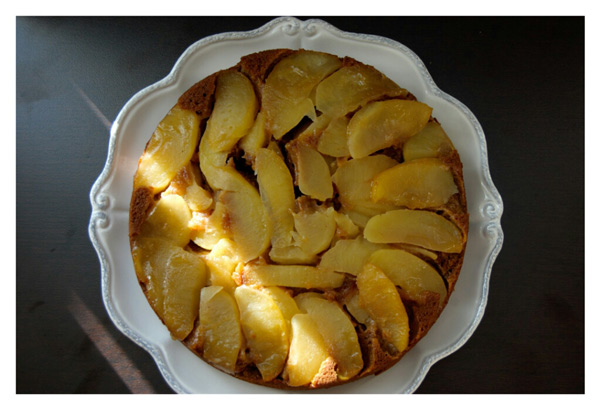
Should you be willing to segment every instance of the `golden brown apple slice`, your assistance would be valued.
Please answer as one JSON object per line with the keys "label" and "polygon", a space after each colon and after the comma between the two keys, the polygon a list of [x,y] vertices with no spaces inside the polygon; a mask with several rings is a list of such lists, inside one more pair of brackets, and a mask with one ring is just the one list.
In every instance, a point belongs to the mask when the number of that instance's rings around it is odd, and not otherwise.
{"label": "golden brown apple slice", "polygon": [[350,156],[347,139],[347,127],[349,120],[346,116],[341,116],[331,121],[328,126],[321,135],[318,141],[317,150],[323,154],[335,157],[343,157]]}
{"label": "golden brown apple slice", "polygon": [[365,157],[377,151],[402,142],[422,130],[428,122],[432,112],[432,108],[418,101],[393,99],[382,101],[372,102],[358,111],[348,123],[348,147],[352,158],[360,158]]}
{"label": "golden brown apple slice", "polygon": [[265,252],[270,243],[272,228],[271,222],[268,218],[260,197],[256,189],[248,183],[244,188],[237,191],[226,191],[222,192],[221,199],[226,207],[233,240],[236,244],[241,260],[246,262],[256,258]]}
{"label": "golden brown apple slice", "polygon": [[330,271],[326,271],[313,266],[301,265],[277,265],[256,264],[252,265],[246,265],[243,272],[243,282],[248,285],[277,286],[300,288],[336,288],[341,286],[344,280],[344,275]]}
{"label": "golden brown apple slice", "polygon": [[247,134],[254,122],[258,105],[252,84],[244,75],[236,71],[227,71],[218,76],[214,107],[207,124],[206,129],[200,141],[199,152],[200,167],[209,185],[213,189],[238,190],[228,184],[233,181],[235,182],[239,179],[231,175],[234,171],[225,167],[228,154],[240,139]]}
{"label": "golden brown apple slice", "polygon": [[253,162],[259,149],[265,147],[269,141],[265,129],[265,116],[263,111],[259,111],[256,117],[253,125],[248,134],[241,138],[239,145],[244,152],[244,157]]}
{"label": "golden brown apple slice", "polygon": [[233,373],[243,341],[243,337],[240,323],[238,307],[233,296],[219,286],[208,286],[201,290],[199,315],[200,319],[200,331],[203,348],[203,357],[208,361],[227,372]]}
{"label": "golden brown apple slice", "polygon": [[199,120],[195,113],[175,106],[158,125],[146,147],[145,151],[140,160],[134,179],[134,188],[145,186],[151,187],[155,194],[166,187],[180,169],[190,160],[198,145],[199,129]]}
{"label": "golden brown apple slice", "polygon": [[341,239],[348,239],[355,238],[360,232],[359,228],[352,220],[347,214],[340,213],[336,211],[334,213],[334,217],[336,224],[336,228],[335,237]]}
{"label": "golden brown apple slice", "polygon": [[366,264],[361,272],[357,277],[356,284],[358,288],[360,306],[366,310],[374,321],[381,332],[384,339],[391,343],[397,350],[400,354],[408,346],[409,334],[409,322],[405,307],[396,288],[389,278],[377,267],[371,264]]}
{"label": "golden brown apple slice", "polygon": [[181,169],[179,171],[171,182],[166,190],[163,194],[176,194],[183,197],[189,208],[194,212],[201,212],[206,210],[213,204],[212,196],[209,192],[200,186],[201,177],[199,167],[191,162],[189,162]]}
{"label": "golden brown apple slice", "polygon": [[336,224],[334,216],[335,212],[333,208],[319,208],[314,211],[300,210],[302,211],[293,214],[295,230],[293,234],[295,245],[301,248],[308,254],[317,254],[329,247],[335,233],[336,228]]}
{"label": "golden brown apple slice", "polygon": [[211,214],[207,216],[203,213],[194,213],[190,225],[192,229],[192,241],[197,245],[205,249],[210,250],[223,238],[232,238],[228,224],[228,215],[224,204],[221,201],[215,200],[215,206]]}
{"label": "golden brown apple slice", "polygon": [[336,302],[327,300],[317,293],[311,292],[296,295],[295,300],[300,309],[309,314],[318,327],[319,331],[323,338],[329,354],[334,359],[337,364],[337,371],[339,378],[343,380],[351,378],[359,372],[363,366],[362,354],[357,334],[353,325],[348,317]]}
{"label": "golden brown apple slice", "polygon": [[439,157],[447,154],[454,150],[453,144],[439,123],[431,121],[419,132],[407,140],[403,146],[403,156],[405,161],[427,157]]}
{"label": "golden brown apple slice", "polygon": [[253,85],[247,77],[238,71],[229,70],[220,74],[217,80],[214,106],[210,117],[207,122],[206,129],[202,137],[213,152],[229,152],[242,137],[246,135],[254,123],[258,108],[258,104]]}
{"label": "golden brown apple slice", "polygon": [[371,199],[376,202],[384,202],[413,209],[423,209],[441,206],[447,202],[451,196],[458,192],[453,175],[449,167],[437,158],[424,158],[405,162],[384,171],[377,175],[373,180],[371,188]]}
{"label": "golden brown apple slice", "polygon": [[444,302],[447,292],[444,281],[439,273],[429,264],[420,258],[408,252],[398,249],[383,249],[374,252],[370,257],[368,262],[376,266],[383,271],[392,282],[404,290],[415,299],[418,299],[420,294],[424,291],[430,291],[440,294],[440,304]]}
{"label": "golden brown apple slice", "polygon": [[233,276],[234,272],[242,267],[241,261],[239,257],[236,244],[225,238],[219,240],[209,253],[204,256],[205,261],[208,268],[210,285],[215,286],[221,286],[232,294],[236,286],[235,280]]}
{"label": "golden brown apple slice", "polygon": [[286,265],[305,264],[315,264],[318,256],[314,253],[309,253],[302,248],[293,244],[283,247],[272,247],[269,253],[269,257],[274,263]]}
{"label": "golden brown apple slice", "polygon": [[464,238],[460,229],[452,222],[433,212],[420,210],[398,209],[371,218],[364,229],[364,237],[374,243],[404,243],[416,245],[432,250],[450,253],[458,253],[462,251],[464,244]]}
{"label": "golden brown apple slice", "polygon": [[347,209],[363,214],[371,216],[395,208],[394,204],[382,203],[376,203],[371,200],[371,184],[374,177],[383,171],[399,164],[393,159],[385,155],[374,155],[358,159],[352,159],[340,165],[335,173],[332,177],[333,182],[336,186],[342,206]]}
{"label": "golden brown apple slice", "polygon": [[292,241],[292,232],[294,228],[294,220],[292,213],[295,206],[295,196],[292,176],[287,166],[284,161],[274,150],[266,148],[261,148],[257,151],[255,163],[255,169],[261,198],[268,215],[272,222],[273,228],[271,239],[271,244],[275,247],[281,248],[290,245]]}
{"label": "golden brown apple slice", "polygon": [[142,226],[141,236],[146,237],[161,237],[170,240],[176,245],[182,247],[189,243],[191,236],[191,231],[189,225],[192,216],[191,212],[184,199],[180,196],[174,194],[162,195],[155,207]]}
{"label": "golden brown apple slice", "polygon": [[355,291],[350,294],[344,299],[344,304],[349,312],[354,318],[358,322],[362,324],[366,324],[371,319],[367,311],[363,309],[360,305],[359,296],[357,291]]}
{"label": "golden brown apple slice", "polygon": [[333,196],[333,190],[329,168],[326,161],[318,151],[299,141],[294,141],[287,145],[288,153],[295,166],[295,174],[297,185],[302,193],[321,201],[325,201]]}
{"label": "golden brown apple slice", "polygon": [[203,261],[196,255],[186,251],[170,241],[161,238],[141,237],[135,240],[132,251],[136,271],[138,278],[144,285],[150,303],[157,314],[177,339],[184,339],[191,331],[198,313],[198,306],[200,290],[206,283],[206,270]]}
{"label": "golden brown apple slice", "polygon": [[288,334],[291,339],[291,321],[292,317],[300,312],[300,311],[294,299],[289,292],[279,287],[264,287],[264,291],[267,292],[279,308],[288,326]]}
{"label": "golden brown apple slice", "polygon": [[290,386],[301,386],[309,384],[319,372],[323,363],[330,358],[324,340],[318,329],[317,325],[311,317],[307,314],[296,314],[292,319],[292,334],[289,354],[284,371],[284,376]]}
{"label": "golden brown apple slice", "polygon": [[342,116],[357,109],[368,102],[385,96],[392,97],[403,97],[408,94],[406,90],[401,88],[380,72],[372,67],[360,64],[344,66],[323,80],[316,88],[316,108],[330,119]]}
{"label": "golden brown apple slice", "polygon": [[281,60],[273,69],[267,78],[263,91],[262,102],[262,109],[266,115],[266,124],[275,139],[279,139],[298,124],[306,116],[315,119],[314,102],[309,98],[314,87],[326,76],[338,68],[341,64],[338,58],[332,55],[311,51],[301,51]]}
{"label": "golden brown apple slice", "polygon": [[185,339],[193,329],[195,320],[198,316],[200,295],[201,288],[206,285],[207,277],[205,264],[198,255],[177,248],[168,260],[163,260],[166,264],[166,272],[164,280],[164,313],[163,320],[173,336],[179,340]]}
{"label": "golden brown apple slice", "polygon": [[319,264],[319,268],[329,271],[341,272],[356,275],[362,270],[363,266],[367,261],[373,252],[388,247],[384,244],[372,243],[366,240],[361,235],[353,239],[338,240],[334,246],[324,253]]}
{"label": "golden brown apple slice", "polygon": [[255,363],[264,381],[269,381],[275,378],[283,369],[288,353],[289,344],[287,324],[278,306],[267,292],[245,286],[236,287],[234,294],[240,311],[240,322],[249,350],[249,359]]}

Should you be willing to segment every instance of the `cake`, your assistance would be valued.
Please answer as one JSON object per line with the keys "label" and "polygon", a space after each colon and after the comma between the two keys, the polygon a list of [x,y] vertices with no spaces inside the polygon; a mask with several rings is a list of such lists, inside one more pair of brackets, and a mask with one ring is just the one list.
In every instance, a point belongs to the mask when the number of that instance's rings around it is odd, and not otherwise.
{"label": "cake", "polygon": [[246,55],[234,66],[207,76],[185,91],[159,124],[146,145],[134,177],[129,220],[129,238],[137,280],[151,307],[168,329],[174,342],[181,342],[207,364],[244,381],[283,389],[312,389],[332,387],[386,371],[426,335],[446,305],[461,271],[467,239],[468,215],[460,156],[430,107],[370,65],[353,59],[309,50],[274,49]]}

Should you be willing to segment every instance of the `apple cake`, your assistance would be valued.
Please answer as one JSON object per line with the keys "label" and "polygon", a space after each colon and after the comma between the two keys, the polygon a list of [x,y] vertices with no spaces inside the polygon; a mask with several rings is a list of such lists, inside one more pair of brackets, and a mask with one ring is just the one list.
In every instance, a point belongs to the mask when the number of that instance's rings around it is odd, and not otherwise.
{"label": "apple cake", "polygon": [[380,373],[398,362],[430,329],[447,303],[461,270],[467,238],[468,217],[461,159],[430,107],[373,67],[352,58],[305,50],[275,49],[243,56],[237,65],[204,78],[188,89],[160,122],[145,147],[134,177],[130,210],[129,235],[136,276],[149,303],[173,336],[209,364],[244,381],[280,388],[309,389],[329,387]]}

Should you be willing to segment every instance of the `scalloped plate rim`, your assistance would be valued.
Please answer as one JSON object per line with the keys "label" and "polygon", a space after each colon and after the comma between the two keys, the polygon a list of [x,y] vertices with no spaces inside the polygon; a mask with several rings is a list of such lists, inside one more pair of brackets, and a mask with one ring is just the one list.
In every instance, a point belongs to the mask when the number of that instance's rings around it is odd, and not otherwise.
{"label": "scalloped plate rim", "polygon": [[118,114],[111,128],[107,160],[101,173],[91,188],[90,197],[92,209],[88,231],[90,239],[97,253],[101,265],[102,287],[102,298],[110,318],[120,331],[151,355],[169,386],[177,393],[191,393],[172,375],[162,347],[142,337],[128,326],[114,309],[110,283],[110,264],[104,247],[100,240],[102,225],[108,218],[110,203],[103,194],[114,168],[115,152],[117,147],[120,127],[124,119],[136,105],[155,92],[177,82],[187,60],[199,49],[226,40],[243,40],[257,37],[286,24],[293,29],[303,29],[307,31],[323,29],[343,39],[374,43],[392,48],[408,56],[418,69],[430,92],[458,108],[469,120],[479,138],[481,159],[481,170],[484,190],[489,200],[481,206],[489,220],[486,226],[491,232],[490,244],[494,244],[486,256],[483,268],[483,281],[482,296],[473,320],[458,340],[439,352],[424,355],[421,360],[423,362],[414,380],[405,389],[395,392],[412,393],[419,387],[432,365],[462,347],[472,335],[481,321],[487,304],[490,278],[492,267],[503,245],[504,237],[500,222],[503,211],[502,198],[492,181],[489,169],[485,136],[479,123],[473,114],[465,105],[439,88],[418,56],[411,50],[399,42],[380,36],[347,32],[340,30],[329,23],[319,19],[301,20],[291,17],[279,17],[256,29],[248,31],[220,33],[203,38],[190,45],[178,59],[169,74],[164,78],[139,91],[130,98]]}

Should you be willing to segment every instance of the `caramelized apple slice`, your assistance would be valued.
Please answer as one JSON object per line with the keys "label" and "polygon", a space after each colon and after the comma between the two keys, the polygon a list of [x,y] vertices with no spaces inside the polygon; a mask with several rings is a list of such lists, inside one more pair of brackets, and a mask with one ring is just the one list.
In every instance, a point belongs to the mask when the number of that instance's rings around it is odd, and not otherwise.
{"label": "caramelized apple slice", "polygon": [[208,121],[202,138],[207,144],[212,152],[229,152],[242,137],[246,135],[254,123],[258,108],[258,104],[253,85],[247,77],[238,71],[229,70],[220,74],[217,80],[214,108]]}
{"label": "caramelized apple slice", "polygon": [[261,198],[268,215],[272,222],[273,228],[271,239],[271,244],[275,247],[281,248],[290,245],[292,241],[292,232],[294,228],[294,219],[292,215],[292,211],[295,206],[295,198],[293,180],[289,170],[283,159],[273,149],[262,148],[257,151],[255,163],[255,169]]}
{"label": "caramelized apple slice", "polygon": [[279,287],[265,287],[264,289],[278,306],[288,326],[288,334],[291,339],[291,321],[292,317],[300,312],[300,311],[293,297],[285,290]]}
{"label": "caramelized apple slice", "polygon": [[431,116],[432,108],[418,101],[393,99],[389,100],[373,102],[360,109],[348,123],[348,147],[352,158],[361,158],[380,150],[402,142],[414,135],[424,128]]}
{"label": "caramelized apple slice", "polygon": [[201,290],[199,315],[200,319],[200,331],[203,348],[203,357],[208,361],[229,373],[233,373],[243,341],[243,337],[240,322],[238,307],[234,298],[220,286],[208,286]]}
{"label": "caramelized apple slice", "polygon": [[364,229],[364,237],[374,243],[404,243],[416,245],[432,250],[450,253],[458,253],[462,251],[464,244],[464,240],[461,230],[452,222],[433,212],[419,210],[397,209],[371,218]]}
{"label": "caramelized apple slice", "polygon": [[228,154],[240,139],[247,134],[254,122],[258,105],[252,84],[244,75],[236,71],[227,71],[218,76],[214,107],[207,124],[206,129],[200,141],[199,152],[200,167],[211,189],[238,190],[234,187],[230,187],[229,183],[238,181],[235,175],[231,175],[234,171],[225,167]]}
{"label": "caramelized apple slice", "polygon": [[380,72],[372,67],[361,64],[344,66],[323,80],[316,88],[316,108],[330,119],[342,116],[357,109],[368,102],[385,96],[392,97],[398,96],[403,97],[408,94],[406,90],[401,88]]}
{"label": "caramelized apple slice", "polygon": [[342,239],[348,239],[355,238],[360,232],[359,228],[352,220],[347,214],[340,213],[336,211],[334,213],[334,217],[336,224],[336,228],[335,237]]}
{"label": "caramelized apple slice", "polygon": [[374,243],[365,240],[361,235],[353,239],[338,240],[334,246],[324,253],[318,267],[324,270],[347,273],[356,275],[362,270],[363,266],[367,261],[373,252],[387,247],[387,245]]}
{"label": "caramelized apple slice", "polygon": [[437,158],[424,158],[405,162],[384,171],[377,175],[373,180],[371,188],[371,199],[376,202],[384,202],[413,209],[421,209],[437,207],[446,203],[452,195],[458,192],[451,170]]}
{"label": "caramelized apple slice", "polygon": [[244,152],[244,157],[253,162],[259,149],[264,147],[267,145],[268,139],[265,128],[265,116],[263,111],[259,111],[256,117],[253,125],[248,134],[241,138],[239,145]]}
{"label": "caramelized apple slice", "polygon": [[337,371],[339,378],[343,380],[351,378],[359,372],[363,366],[362,354],[358,340],[357,334],[351,321],[337,303],[325,299],[319,294],[312,292],[309,292],[296,295],[295,300],[300,309],[309,314],[318,327],[319,331],[323,338],[329,354],[334,359],[338,366]]}
{"label": "caramelized apple slice", "polygon": [[211,252],[204,256],[204,258],[208,268],[210,285],[215,286],[219,286],[232,293],[236,287],[236,283],[233,277],[234,272],[241,268],[242,264],[238,254],[236,245],[230,240],[225,238],[219,240],[216,245],[212,248]]}
{"label": "caramelized apple slice", "polygon": [[272,247],[269,253],[269,257],[274,263],[286,265],[305,264],[315,264],[318,256],[314,253],[309,253],[302,248],[293,244],[285,247]]}
{"label": "caramelized apple slice", "polygon": [[229,229],[227,212],[224,204],[221,201],[215,200],[215,207],[210,215],[207,216],[202,213],[194,213],[190,225],[192,229],[192,241],[197,245],[205,249],[210,250],[223,238],[231,238],[231,234]]}
{"label": "caramelized apple slice", "polygon": [[354,318],[358,322],[362,324],[367,324],[368,320],[370,320],[370,317],[367,311],[363,309],[360,305],[359,296],[357,291],[354,291],[347,296],[344,300],[344,304],[349,312]]}
{"label": "caramelized apple slice", "polygon": [[246,187],[237,191],[226,191],[222,192],[221,198],[227,210],[233,240],[236,244],[241,260],[246,262],[256,258],[265,252],[270,243],[272,227],[270,220],[268,218],[260,197],[256,189],[248,183]]}
{"label": "caramelized apple slice", "polygon": [[444,302],[447,292],[444,281],[439,273],[429,264],[420,258],[405,251],[398,249],[383,249],[374,252],[370,257],[368,262],[376,266],[383,271],[386,275],[395,285],[400,287],[415,299],[419,299],[420,294],[424,291],[430,291],[440,294],[440,304]]}
{"label": "caramelized apple slice", "polygon": [[439,123],[431,121],[419,132],[407,140],[403,146],[403,156],[405,161],[428,157],[439,157],[447,154],[454,150],[453,144]]}
{"label": "caramelized apple slice", "polygon": [[319,372],[324,362],[330,357],[324,340],[316,324],[309,314],[296,314],[292,319],[292,334],[289,354],[284,371],[284,376],[290,386],[302,386],[311,383],[313,379]]}
{"label": "caramelized apple slice", "polygon": [[285,58],[276,65],[268,76],[263,90],[262,109],[265,113],[267,126],[275,139],[279,139],[294,127],[306,116],[315,119],[314,102],[309,98],[313,88],[325,77],[342,65],[338,58],[332,55],[311,51],[301,51]]}
{"label": "caramelized apple slice", "polygon": [[393,204],[373,202],[370,197],[371,191],[371,185],[373,178],[381,172],[399,164],[395,160],[385,155],[374,155],[368,157],[350,160],[340,165],[335,173],[332,177],[333,182],[336,186],[341,204],[344,208],[358,212],[367,215],[374,215],[395,208]]}
{"label": "caramelized apple slice", "polygon": [[244,268],[243,275],[243,282],[248,285],[274,286],[278,286],[300,288],[336,288],[341,286],[344,280],[344,275],[330,271],[326,271],[313,266],[299,265],[283,265],[249,264]]}
{"label": "caramelized apple slice", "polygon": [[197,116],[194,112],[182,109],[176,106],[172,109],[158,125],[146,147],[145,151],[140,160],[134,179],[134,188],[145,186],[152,187],[154,194],[164,189],[176,174],[191,158],[198,145],[199,127],[199,121]]}
{"label": "caramelized apple slice", "polygon": [[164,195],[160,198],[155,207],[143,224],[141,234],[144,237],[161,237],[170,240],[176,245],[182,247],[189,243],[191,236],[191,231],[188,225],[191,219],[192,214],[185,201],[182,197],[174,194]]}
{"label": "caramelized apple slice", "polygon": [[213,204],[212,195],[200,186],[201,177],[199,167],[189,162],[181,169],[179,171],[169,185],[163,195],[172,193],[183,197],[189,208],[194,212],[201,212],[206,210]]}
{"label": "caramelized apple slice", "polygon": [[166,266],[166,273],[164,279],[164,311],[163,320],[173,336],[179,340],[185,339],[193,329],[195,320],[198,316],[200,295],[201,288],[206,285],[206,267],[198,255],[177,248],[167,260],[162,259]]}
{"label": "caramelized apple slice", "polygon": [[329,168],[325,160],[321,154],[307,145],[299,141],[295,141],[287,145],[288,153],[295,166],[295,174],[297,185],[302,193],[321,201],[325,201],[333,196],[333,190]]}
{"label": "caramelized apple slice", "polygon": [[287,325],[279,308],[269,294],[260,290],[244,286],[236,287],[234,295],[240,311],[241,326],[249,349],[249,359],[255,363],[264,381],[269,381],[275,378],[283,369],[289,346]]}
{"label": "caramelized apple slice", "polygon": [[314,211],[303,210],[293,214],[295,230],[293,234],[294,240],[294,245],[302,248],[305,253],[315,255],[329,247],[335,233],[336,228],[336,224],[334,216],[335,212],[333,208],[323,208],[319,207]]}
{"label": "caramelized apple slice", "polygon": [[381,332],[384,339],[392,344],[400,354],[408,346],[409,334],[409,322],[405,307],[395,286],[385,274],[377,267],[371,264],[366,264],[361,272],[357,277],[356,284],[358,288],[360,306],[366,310],[374,321]]}
{"label": "caramelized apple slice", "polygon": [[206,273],[204,264],[198,256],[186,251],[172,242],[161,238],[145,237],[139,237],[135,240],[132,250],[133,259],[137,276],[144,286],[148,300],[157,314],[176,337],[181,340],[186,337],[192,329],[197,313],[199,292],[206,282]]}
{"label": "caramelized apple slice", "polygon": [[341,116],[331,121],[328,126],[321,135],[318,141],[317,150],[323,154],[335,157],[342,157],[351,156],[348,148],[347,127],[349,120],[346,116]]}

